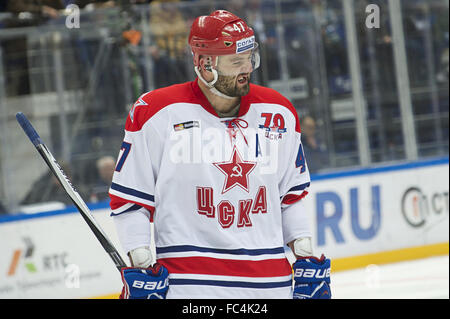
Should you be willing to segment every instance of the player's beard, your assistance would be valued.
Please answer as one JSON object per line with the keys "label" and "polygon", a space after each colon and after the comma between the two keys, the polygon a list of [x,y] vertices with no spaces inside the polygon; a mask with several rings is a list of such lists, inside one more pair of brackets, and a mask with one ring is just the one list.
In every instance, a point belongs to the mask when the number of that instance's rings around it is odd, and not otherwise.
{"label": "player's beard", "polygon": [[239,85],[237,79],[242,73],[237,76],[225,76],[219,75],[217,80],[214,86],[218,91],[228,96],[233,97],[241,97],[247,95],[250,89],[249,85],[250,81],[250,74],[245,74],[247,80],[244,85]]}

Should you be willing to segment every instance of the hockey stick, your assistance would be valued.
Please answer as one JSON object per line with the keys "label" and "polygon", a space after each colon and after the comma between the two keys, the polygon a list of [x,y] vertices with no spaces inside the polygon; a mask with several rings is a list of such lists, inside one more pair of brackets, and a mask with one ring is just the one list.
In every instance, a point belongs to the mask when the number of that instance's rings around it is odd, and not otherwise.
{"label": "hockey stick", "polygon": [[57,162],[32,125],[23,113],[20,112],[16,114],[16,119],[28,137],[49,167],[73,202],[92,231],[97,238],[104,249],[109,255],[119,271],[123,268],[127,266],[116,249],[98,224],[93,217],[89,209],[83,200]]}

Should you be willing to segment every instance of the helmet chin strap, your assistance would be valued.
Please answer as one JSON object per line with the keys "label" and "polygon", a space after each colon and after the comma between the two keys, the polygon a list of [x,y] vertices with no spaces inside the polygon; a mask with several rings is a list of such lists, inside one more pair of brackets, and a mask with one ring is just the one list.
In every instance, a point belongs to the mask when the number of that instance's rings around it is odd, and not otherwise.
{"label": "helmet chin strap", "polygon": [[218,75],[217,70],[213,69],[211,71],[213,74],[214,78],[211,82],[207,82],[202,76],[197,66],[194,67],[195,72],[199,78],[209,89],[212,93],[223,98],[229,99],[233,99],[235,97],[231,97],[217,90],[214,86],[218,79]]}

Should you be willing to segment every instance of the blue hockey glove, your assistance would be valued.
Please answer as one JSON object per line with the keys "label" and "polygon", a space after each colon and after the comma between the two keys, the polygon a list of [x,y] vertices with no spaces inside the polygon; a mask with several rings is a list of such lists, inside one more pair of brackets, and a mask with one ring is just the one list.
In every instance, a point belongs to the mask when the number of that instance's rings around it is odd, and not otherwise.
{"label": "blue hockey glove", "polygon": [[293,264],[294,280],[294,288],[293,299],[331,299],[330,278],[330,259],[325,258],[323,254],[320,259],[313,257],[306,257],[298,258],[296,262]]}
{"label": "blue hockey glove", "polygon": [[153,267],[145,268],[122,268],[121,273],[124,286],[121,294],[119,298],[122,299],[165,299],[166,297],[169,286],[168,271],[165,267],[157,263]]}

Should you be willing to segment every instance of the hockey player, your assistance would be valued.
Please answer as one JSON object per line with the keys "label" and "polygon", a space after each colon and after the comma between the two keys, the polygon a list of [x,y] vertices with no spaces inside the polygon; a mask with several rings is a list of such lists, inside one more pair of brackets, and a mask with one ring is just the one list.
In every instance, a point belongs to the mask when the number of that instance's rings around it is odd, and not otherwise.
{"label": "hockey player", "polygon": [[[303,154],[298,116],[295,109],[287,99],[272,89],[250,84],[251,73],[259,66],[259,53],[253,30],[240,18],[226,11],[220,10],[194,20],[189,37],[197,77],[194,81],[159,89],[143,94],[133,106],[126,120],[125,135],[110,190],[112,214],[122,246],[129,256],[132,267],[122,269],[124,287],[120,298],[330,298],[330,261],[323,256],[319,259],[313,256],[308,215],[303,202],[310,184],[308,168]],[[285,244],[291,248],[298,259],[291,267],[284,250]],[[150,221],[153,221],[156,257],[152,254]]]}

